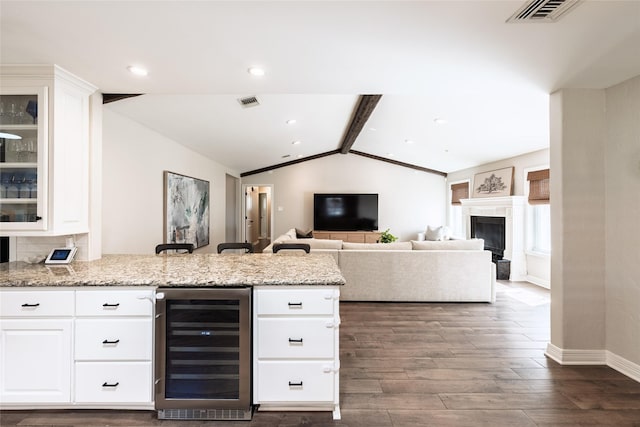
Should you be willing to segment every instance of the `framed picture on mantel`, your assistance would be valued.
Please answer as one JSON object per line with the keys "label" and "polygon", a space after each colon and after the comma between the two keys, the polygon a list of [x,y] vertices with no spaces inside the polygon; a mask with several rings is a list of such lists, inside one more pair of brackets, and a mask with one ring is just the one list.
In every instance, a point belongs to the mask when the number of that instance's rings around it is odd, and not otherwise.
{"label": "framed picture on mantel", "polygon": [[473,184],[472,198],[481,198],[492,197],[511,196],[513,189],[513,178],[514,166],[491,171],[475,174]]}
{"label": "framed picture on mantel", "polygon": [[209,192],[209,182],[164,170],[164,243],[191,243],[198,248],[209,244],[210,197]]}

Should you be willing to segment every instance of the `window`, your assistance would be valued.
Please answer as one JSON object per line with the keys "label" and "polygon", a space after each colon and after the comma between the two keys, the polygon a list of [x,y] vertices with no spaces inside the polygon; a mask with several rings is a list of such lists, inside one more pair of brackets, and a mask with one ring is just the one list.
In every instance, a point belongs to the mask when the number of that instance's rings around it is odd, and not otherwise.
{"label": "window", "polygon": [[527,246],[530,251],[539,253],[550,254],[551,250],[550,211],[549,170],[549,169],[534,170],[527,172],[528,190],[528,201],[529,205],[527,210],[528,216],[528,242]]}
{"label": "window", "polygon": [[451,184],[451,199],[450,216],[449,220],[452,237],[465,238],[466,236],[466,229],[462,212],[462,205],[461,200],[469,197],[469,182],[464,182],[460,183]]}
{"label": "window", "polygon": [[530,206],[531,230],[530,247],[530,251],[548,254],[551,252],[550,212],[550,204],[538,205]]}

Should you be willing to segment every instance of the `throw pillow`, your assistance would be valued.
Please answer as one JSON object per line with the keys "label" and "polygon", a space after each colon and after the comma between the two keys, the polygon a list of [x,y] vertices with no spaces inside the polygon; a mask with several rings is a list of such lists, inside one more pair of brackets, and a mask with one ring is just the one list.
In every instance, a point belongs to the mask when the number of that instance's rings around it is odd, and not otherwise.
{"label": "throw pillow", "polygon": [[296,238],[300,239],[313,238],[312,230],[310,229],[305,231],[298,228],[295,228],[296,236]]}
{"label": "throw pillow", "polygon": [[445,237],[445,230],[443,226],[435,227],[427,226],[427,228],[425,234],[425,239],[429,241],[435,241],[446,240]]}

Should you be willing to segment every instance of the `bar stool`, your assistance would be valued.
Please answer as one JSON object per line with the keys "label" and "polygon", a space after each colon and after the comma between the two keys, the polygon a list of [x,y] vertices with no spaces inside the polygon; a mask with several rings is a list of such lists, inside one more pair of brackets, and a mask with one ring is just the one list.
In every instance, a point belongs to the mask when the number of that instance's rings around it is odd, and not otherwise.
{"label": "bar stool", "polygon": [[310,253],[310,245],[305,243],[277,243],[273,245],[273,253],[276,253],[281,250],[302,250],[306,252],[306,253]]}
{"label": "bar stool", "polygon": [[241,242],[235,243],[229,242],[227,243],[222,243],[218,244],[217,249],[218,254],[222,253],[225,250],[244,250],[244,253],[254,253],[253,245],[250,243],[239,243]]}
{"label": "bar stool", "polygon": [[[169,243],[165,244],[158,244],[155,248],[155,253],[158,254],[165,251],[170,250],[176,250],[186,251],[189,253],[193,253],[194,249],[194,245],[190,243]],[[182,252],[185,253],[187,252]]]}

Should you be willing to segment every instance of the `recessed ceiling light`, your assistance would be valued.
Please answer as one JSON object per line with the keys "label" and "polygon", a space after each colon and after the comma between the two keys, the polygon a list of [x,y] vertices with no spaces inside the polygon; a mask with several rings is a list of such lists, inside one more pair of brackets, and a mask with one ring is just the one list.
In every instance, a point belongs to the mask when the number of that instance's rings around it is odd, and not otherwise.
{"label": "recessed ceiling light", "polygon": [[297,145],[301,144],[301,141],[300,140],[296,140],[292,142],[292,145]]}
{"label": "recessed ceiling light", "polygon": [[371,131],[375,132],[376,130],[377,132],[377,128],[373,127],[371,127],[370,130]]}
{"label": "recessed ceiling light", "polygon": [[252,67],[248,69],[248,73],[254,76],[264,76],[265,74],[265,70],[261,68],[257,67]]}
{"label": "recessed ceiling light", "polygon": [[437,124],[439,125],[443,125],[448,123],[446,119],[440,118],[436,118],[432,121]]}
{"label": "recessed ceiling light", "polygon": [[297,158],[301,158],[304,156],[302,154],[298,154],[297,157]]}
{"label": "recessed ceiling light", "polygon": [[387,156],[390,157],[394,157],[394,154],[392,153],[387,153]]}
{"label": "recessed ceiling light", "polygon": [[137,66],[130,66],[126,68],[133,74],[139,76],[147,76],[149,71],[144,68]]}
{"label": "recessed ceiling light", "polygon": [[409,144],[413,144],[414,142],[414,141],[409,139],[405,139],[405,143]]}
{"label": "recessed ceiling light", "polygon": [[286,124],[290,125],[293,124],[294,124],[298,121],[295,119],[290,119],[286,121]]}

